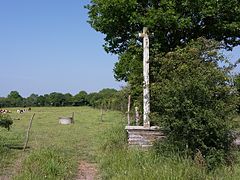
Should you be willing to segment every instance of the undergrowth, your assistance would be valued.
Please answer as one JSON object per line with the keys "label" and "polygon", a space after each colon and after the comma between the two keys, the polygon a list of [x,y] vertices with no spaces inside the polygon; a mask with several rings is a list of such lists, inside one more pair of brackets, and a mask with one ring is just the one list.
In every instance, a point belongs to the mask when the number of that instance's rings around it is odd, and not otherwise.
{"label": "undergrowth", "polygon": [[67,160],[66,155],[58,149],[49,147],[37,150],[30,154],[28,158],[24,161],[23,166],[24,167],[21,172],[21,173],[20,177],[15,178],[20,180],[23,179],[35,179],[33,180],[48,179],[50,180],[55,179],[69,179],[71,174],[72,165]]}
{"label": "undergrowth", "polygon": [[[127,179],[148,180],[167,179],[174,179],[181,180],[192,179],[196,180],[215,179],[236,179],[236,180],[240,178],[240,163],[238,162],[233,166],[220,166],[214,170],[210,171],[205,167],[199,164],[194,160],[188,156],[183,154],[180,154],[171,149],[171,148],[159,150],[154,147],[148,150],[148,151],[137,148],[129,148],[127,145],[127,135],[122,124],[118,124],[106,131],[101,138],[103,142],[101,146],[101,152],[99,155],[99,162],[101,171],[102,179],[120,179],[118,180]],[[236,161],[239,161],[239,152],[236,156]]]}

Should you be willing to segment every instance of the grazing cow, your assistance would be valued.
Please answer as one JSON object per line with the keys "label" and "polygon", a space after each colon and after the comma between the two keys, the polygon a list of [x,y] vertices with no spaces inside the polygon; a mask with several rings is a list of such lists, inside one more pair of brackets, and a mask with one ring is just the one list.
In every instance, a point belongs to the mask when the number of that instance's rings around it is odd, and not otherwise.
{"label": "grazing cow", "polygon": [[12,112],[6,109],[0,109],[0,113],[5,113],[3,114],[10,113]]}
{"label": "grazing cow", "polygon": [[0,121],[0,126],[1,126],[8,129],[9,131],[10,129],[10,127],[13,123],[13,121],[8,119],[5,119]]}
{"label": "grazing cow", "polygon": [[24,112],[22,109],[18,109],[17,112],[18,113],[20,114]]}
{"label": "grazing cow", "polygon": [[24,109],[26,108],[22,109],[18,109],[17,112],[17,113],[21,113],[19,114],[24,113],[32,110],[30,109],[32,108]]}

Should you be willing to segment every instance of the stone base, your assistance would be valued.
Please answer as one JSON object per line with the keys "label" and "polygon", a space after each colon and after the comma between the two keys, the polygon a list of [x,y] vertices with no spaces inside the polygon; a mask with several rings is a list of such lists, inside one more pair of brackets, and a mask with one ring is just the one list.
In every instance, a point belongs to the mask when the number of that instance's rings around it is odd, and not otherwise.
{"label": "stone base", "polygon": [[156,140],[164,139],[165,137],[163,133],[159,127],[155,126],[148,127],[138,126],[126,126],[125,129],[127,130],[128,134],[128,142],[129,146],[134,146],[146,148],[144,147],[151,147]]}
{"label": "stone base", "polygon": [[59,124],[68,125],[68,124],[72,124],[73,122],[73,121],[72,117],[59,117]]}

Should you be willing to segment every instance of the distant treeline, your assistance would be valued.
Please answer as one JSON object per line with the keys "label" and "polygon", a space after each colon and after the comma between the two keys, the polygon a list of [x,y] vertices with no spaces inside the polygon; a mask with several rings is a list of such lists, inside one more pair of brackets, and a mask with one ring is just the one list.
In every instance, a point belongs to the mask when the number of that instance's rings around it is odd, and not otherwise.
{"label": "distant treeline", "polygon": [[11,91],[8,95],[7,97],[0,97],[0,108],[7,107],[22,107],[55,106],[91,106],[95,108],[102,108],[116,110],[126,111],[127,107],[127,94],[125,90],[122,90],[118,91],[115,89],[111,89],[107,88],[105,89],[100,90],[102,91],[92,93],[88,93],[84,91],[80,91],[78,94],[74,95],[67,93],[65,94],[57,92],[53,92],[49,94],[41,95],[36,94],[32,94],[28,97],[25,98],[20,95],[18,91]]}

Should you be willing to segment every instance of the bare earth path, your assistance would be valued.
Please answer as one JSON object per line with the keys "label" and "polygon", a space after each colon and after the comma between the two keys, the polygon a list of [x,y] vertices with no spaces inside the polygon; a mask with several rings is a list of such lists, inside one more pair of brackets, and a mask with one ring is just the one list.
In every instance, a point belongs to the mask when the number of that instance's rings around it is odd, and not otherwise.
{"label": "bare earth path", "polygon": [[20,171],[22,163],[23,163],[23,160],[27,157],[23,154],[25,153],[21,153],[16,159],[15,163],[11,164],[13,165],[11,166],[6,169],[4,174],[2,175],[0,175],[0,180],[11,180],[15,174],[16,174]]}
{"label": "bare earth path", "polygon": [[81,161],[79,164],[78,170],[78,174],[76,180],[94,180],[99,179],[96,164],[89,163],[85,161]]}

